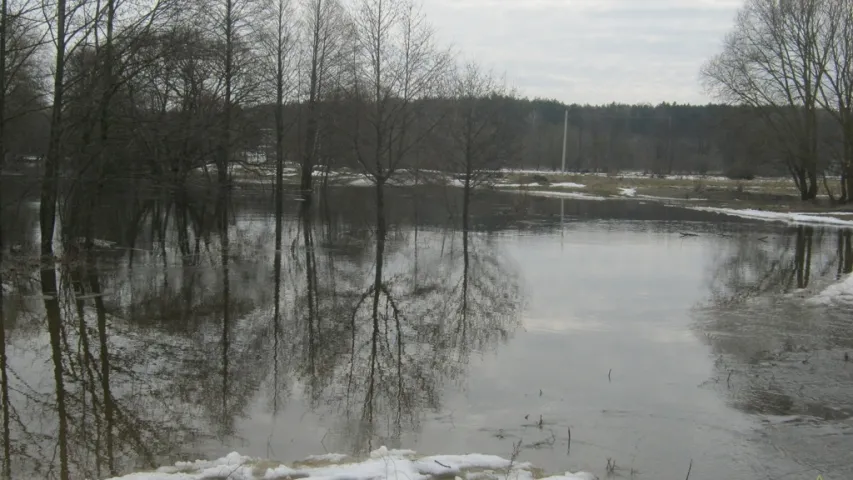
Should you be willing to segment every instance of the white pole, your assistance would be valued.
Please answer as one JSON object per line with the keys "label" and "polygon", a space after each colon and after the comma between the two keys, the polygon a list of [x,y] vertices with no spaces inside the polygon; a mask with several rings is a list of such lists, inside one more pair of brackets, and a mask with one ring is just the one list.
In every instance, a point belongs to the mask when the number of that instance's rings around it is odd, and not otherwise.
{"label": "white pole", "polygon": [[562,154],[562,172],[566,172],[566,160],[567,140],[568,118],[568,108],[565,112],[564,131],[563,147]]}

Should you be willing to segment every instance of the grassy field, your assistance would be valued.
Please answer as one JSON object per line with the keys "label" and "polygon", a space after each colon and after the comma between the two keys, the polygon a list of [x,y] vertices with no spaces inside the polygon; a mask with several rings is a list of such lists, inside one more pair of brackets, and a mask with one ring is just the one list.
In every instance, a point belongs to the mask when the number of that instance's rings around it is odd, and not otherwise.
{"label": "grassy field", "polygon": [[[627,176],[609,176],[590,174],[560,174],[507,173],[496,182],[496,186],[503,184],[520,185],[522,189],[526,188],[541,191],[570,191],[599,196],[612,197],[622,196],[622,189],[635,189],[637,197],[649,199],[688,201],[692,204],[736,208],[754,208],[776,211],[821,211],[851,211],[853,207],[837,207],[832,205],[827,195],[821,195],[816,201],[802,202],[791,178],[759,178],[751,180],[734,180],[716,176],[673,176],[666,178],[633,175]],[[586,186],[583,188],[570,188],[553,185],[560,183],[576,183]]]}

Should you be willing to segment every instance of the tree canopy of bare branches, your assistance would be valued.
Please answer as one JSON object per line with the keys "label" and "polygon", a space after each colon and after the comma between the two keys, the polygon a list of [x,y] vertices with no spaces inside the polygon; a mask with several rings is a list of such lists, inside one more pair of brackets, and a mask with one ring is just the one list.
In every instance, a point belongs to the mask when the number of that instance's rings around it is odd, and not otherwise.
{"label": "tree canopy of bare branches", "polygon": [[[756,110],[773,133],[777,147],[774,153],[786,166],[804,201],[814,199],[818,193],[818,175],[836,160],[842,174],[842,196],[845,200],[850,191],[851,155],[850,140],[851,94],[850,68],[851,64],[851,20],[853,5],[849,0],[748,0],[737,15],[733,29],[726,37],[722,51],[707,62],[700,72],[706,88],[716,97],[730,103],[746,105]],[[824,112],[828,112],[841,131],[841,153],[828,152],[821,144],[821,125]]]}

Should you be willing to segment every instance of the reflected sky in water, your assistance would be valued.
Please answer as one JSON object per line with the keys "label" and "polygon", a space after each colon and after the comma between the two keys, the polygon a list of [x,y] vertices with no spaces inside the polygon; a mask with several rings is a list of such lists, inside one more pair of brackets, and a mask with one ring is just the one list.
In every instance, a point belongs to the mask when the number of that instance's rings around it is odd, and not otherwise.
{"label": "reflected sky in water", "polygon": [[[276,244],[277,223],[268,191],[239,190],[225,202],[200,192],[124,192],[116,187],[114,203],[96,215],[96,246],[89,250],[65,239],[55,269],[57,294],[46,296],[37,261],[37,206],[27,202],[27,192],[4,193],[3,227],[13,254],[2,267],[10,380],[10,447],[13,470],[19,477],[62,478],[62,455],[72,478],[107,476],[180,459],[217,456],[233,452],[292,461],[326,450],[359,455],[381,445],[410,447],[423,453],[478,452],[510,455],[513,443],[522,440],[522,457],[550,471],[587,470],[603,475],[608,457],[616,461],[622,475],[640,478],[682,478],[693,459],[691,478],[845,478],[853,473],[846,456],[853,446],[853,363],[844,363],[843,352],[853,350],[853,319],[845,308],[808,306],[804,300],[853,269],[849,232],[758,223],[636,201],[580,202],[483,191],[473,197],[470,232],[461,223],[462,197],[456,189],[392,189],[389,193],[386,232],[379,232],[371,189],[336,188],[309,209],[289,200],[280,222],[281,245]],[[56,366],[60,364],[62,389],[56,389]]]}

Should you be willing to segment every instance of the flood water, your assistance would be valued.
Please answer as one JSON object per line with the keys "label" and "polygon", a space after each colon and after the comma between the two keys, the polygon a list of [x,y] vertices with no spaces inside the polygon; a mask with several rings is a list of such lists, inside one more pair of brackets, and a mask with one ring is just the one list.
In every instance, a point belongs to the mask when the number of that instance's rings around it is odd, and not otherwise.
{"label": "flood water", "polygon": [[239,187],[226,202],[216,202],[199,192],[108,192],[112,199],[95,213],[95,247],[89,253],[59,240],[55,295],[45,294],[38,258],[38,206],[26,190],[4,192],[2,222],[7,250],[2,268],[9,386],[9,451],[14,478],[61,478],[63,461],[72,478],[103,478],[180,460],[217,457],[231,452],[292,462],[324,451],[361,455],[383,445],[413,449],[421,453],[490,453],[508,457],[520,440],[521,458],[551,472],[586,470],[605,478],[608,460],[617,463],[615,474],[630,478],[684,478],[692,461],[690,478],[843,479],[853,474],[853,362],[844,362],[845,351],[853,355],[853,315],[849,306],[814,306],[807,299],[853,269],[849,231],[759,223],[640,201],[577,201],[483,192],[473,197],[469,232],[462,228],[462,198],[459,189],[389,189],[387,201],[387,231],[377,259],[377,219],[372,188],[333,188],[307,209],[292,198],[284,203],[278,247],[275,207],[267,188]]}

